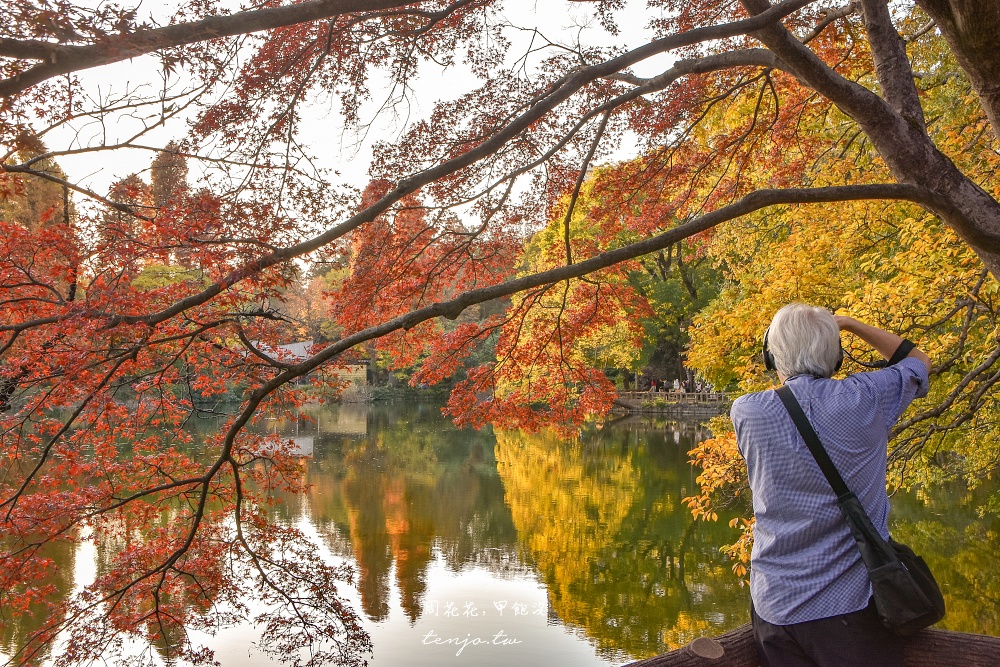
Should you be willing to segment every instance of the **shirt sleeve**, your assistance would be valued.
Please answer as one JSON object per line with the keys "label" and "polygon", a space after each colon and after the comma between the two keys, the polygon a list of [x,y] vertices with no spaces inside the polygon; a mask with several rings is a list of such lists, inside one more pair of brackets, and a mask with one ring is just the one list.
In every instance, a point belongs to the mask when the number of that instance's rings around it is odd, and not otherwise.
{"label": "shirt sleeve", "polygon": [[895,365],[876,371],[857,374],[851,377],[866,387],[879,407],[887,429],[892,428],[905,410],[914,399],[926,396],[928,391],[928,373],[925,363],[913,357],[906,357]]}

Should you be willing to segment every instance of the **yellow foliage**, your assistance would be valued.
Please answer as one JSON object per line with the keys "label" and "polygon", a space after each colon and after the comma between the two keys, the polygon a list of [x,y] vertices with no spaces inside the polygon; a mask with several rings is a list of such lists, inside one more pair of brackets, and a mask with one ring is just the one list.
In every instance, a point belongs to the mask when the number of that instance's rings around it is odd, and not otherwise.
{"label": "yellow foliage", "polygon": [[[766,209],[718,228],[707,249],[726,279],[718,298],[699,313],[690,329],[688,364],[716,385],[741,392],[765,390],[773,381],[760,364],[760,342],[773,314],[790,301],[808,302],[899,333],[915,342],[934,362],[929,396],[910,407],[890,445],[890,485],[929,485],[961,474],[972,484],[993,470],[1000,457],[1000,360],[1000,287],[964,241],[932,215],[908,203],[859,201]],[[937,145],[987,190],[999,192],[994,179],[1000,164],[1000,147],[966,81],[957,76],[941,39],[928,39],[910,47],[916,68],[921,63],[930,74],[921,80],[922,100]],[[888,182],[892,177],[870,147],[855,142],[851,121],[834,111],[829,114],[804,104],[800,128],[820,149],[810,153],[789,145],[787,161],[807,157],[813,162],[801,180],[803,186]],[[716,424],[715,437],[692,452],[693,461],[702,468],[700,493],[687,499],[693,515],[707,520],[746,483],[732,435]],[[753,521],[749,516],[733,525],[744,533],[736,544],[726,547],[742,577],[752,541]],[[781,175],[784,162],[758,163],[747,177],[755,187]],[[844,335],[844,349],[864,362],[879,359],[862,341]],[[848,359],[841,374],[867,370]]]}

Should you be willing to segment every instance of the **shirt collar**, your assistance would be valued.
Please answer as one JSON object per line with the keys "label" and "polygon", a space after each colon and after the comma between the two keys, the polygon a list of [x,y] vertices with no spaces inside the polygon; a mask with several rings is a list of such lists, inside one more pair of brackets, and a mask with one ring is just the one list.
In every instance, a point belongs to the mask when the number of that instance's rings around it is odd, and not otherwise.
{"label": "shirt collar", "polygon": [[794,380],[797,380],[801,378],[807,378],[815,380],[820,379],[828,379],[826,378],[822,378],[809,374],[804,373],[802,374],[794,375],[786,378],[784,383],[786,384]]}

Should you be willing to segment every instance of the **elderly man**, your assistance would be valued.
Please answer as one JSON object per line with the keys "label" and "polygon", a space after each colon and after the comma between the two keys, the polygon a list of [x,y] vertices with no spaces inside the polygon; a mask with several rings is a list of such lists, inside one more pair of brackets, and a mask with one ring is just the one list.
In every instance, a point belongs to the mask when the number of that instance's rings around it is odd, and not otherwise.
{"label": "elderly man", "polygon": [[[871,581],[832,490],[774,390],[740,396],[730,409],[740,453],[746,460],[756,519],[750,573],[752,627],[763,667],[846,667],[857,665],[892,667],[903,664],[900,639],[883,628],[871,602]],[[888,433],[911,401],[927,394],[930,358],[895,334],[804,304],[789,304],[776,313],[764,338],[765,363],[777,370],[779,380],[789,386],[849,488],[858,496],[876,528],[887,539],[889,504],[886,491]],[[852,375],[842,380],[832,380],[842,358],[839,333],[842,329],[858,336],[887,359],[901,359],[881,370]]]}

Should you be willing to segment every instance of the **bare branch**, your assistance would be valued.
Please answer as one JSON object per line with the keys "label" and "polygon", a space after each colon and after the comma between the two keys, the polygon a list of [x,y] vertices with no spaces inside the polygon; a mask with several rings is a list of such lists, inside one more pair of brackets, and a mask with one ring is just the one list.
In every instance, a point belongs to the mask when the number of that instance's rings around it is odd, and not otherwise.
{"label": "bare branch", "polygon": [[857,10],[857,0],[852,0],[846,5],[839,8],[830,8],[822,10],[823,18],[801,41],[804,45],[817,37],[830,25],[838,20],[854,14]]}
{"label": "bare branch", "polygon": [[142,220],[151,221],[152,217],[142,215],[135,211],[138,207],[113,201],[90,190],[77,185],[68,180],[42,170],[37,170],[20,165],[10,165],[0,163],[0,171],[11,173],[17,173],[35,177],[55,183],[96,200],[118,211],[135,217]]}
{"label": "bare branch", "polygon": [[604,113],[590,148],[581,166],[567,210],[564,222],[564,236],[567,264],[572,264],[570,224],[575,206],[582,186],[586,178],[590,163],[603,136],[610,116],[610,110]]}

